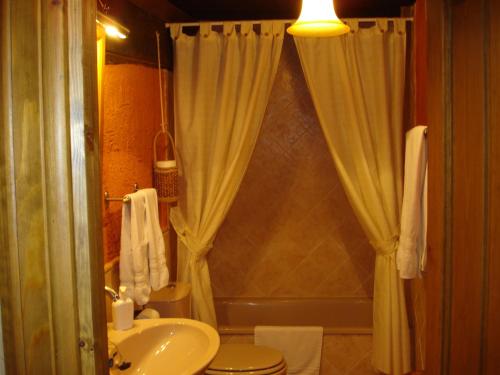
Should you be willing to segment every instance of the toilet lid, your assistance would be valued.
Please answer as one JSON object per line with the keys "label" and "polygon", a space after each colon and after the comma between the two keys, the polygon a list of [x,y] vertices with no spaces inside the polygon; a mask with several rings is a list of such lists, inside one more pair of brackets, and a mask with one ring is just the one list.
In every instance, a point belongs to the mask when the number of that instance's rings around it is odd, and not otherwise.
{"label": "toilet lid", "polygon": [[268,347],[249,344],[222,344],[215,358],[209,366],[209,369],[219,371],[252,371],[269,369],[283,364],[283,355],[278,351]]}

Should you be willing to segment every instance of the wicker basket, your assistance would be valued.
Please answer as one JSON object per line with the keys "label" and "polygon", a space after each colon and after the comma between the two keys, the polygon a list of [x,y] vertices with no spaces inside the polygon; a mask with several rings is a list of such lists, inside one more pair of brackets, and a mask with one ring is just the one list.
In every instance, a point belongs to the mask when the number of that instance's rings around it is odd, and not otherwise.
{"label": "wicker basket", "polygon": [[[153,144],[154,152],[153,178],[154,186],[157,191],[158,199],[161,202],[175,202],[178,198],[178,171],[175,145],[172,137],[169,132],[160,131],[155,136]],[[169,141],[173,151],[174,159],[172,160],[167,160],[157,161],[157,141],[160,135],[165,135],[165,140],[168,148]]]}

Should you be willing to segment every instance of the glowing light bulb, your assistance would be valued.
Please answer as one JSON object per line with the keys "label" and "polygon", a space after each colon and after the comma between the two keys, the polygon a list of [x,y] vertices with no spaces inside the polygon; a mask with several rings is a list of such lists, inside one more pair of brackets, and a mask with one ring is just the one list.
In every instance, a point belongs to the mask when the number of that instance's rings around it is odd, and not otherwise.
{"label": "glowing light bulb", "polygon": [[122,25],[118,22],[104,14],[98,11],[97,14],[96,22],[102,26],[107,36],[118,39],[126,39],[131,31]]}
{"label": "glowing light bulb", "polygon": [[106,34],[110,37],[112,37],[122,39],[126,39],[127,37],[126,35],[119,31],[117,27],[112,25],[105,24],[104,27]]}
{"label": "glowing light bulb", "polygon": [[336,14],[333,3],[333,0],[303,0],[302,5],[301,13],[297,21],[287,29],[287,32],[295,36],[310,37],[325,37],[342,35],[349,32],[350,28],[340,20]]}

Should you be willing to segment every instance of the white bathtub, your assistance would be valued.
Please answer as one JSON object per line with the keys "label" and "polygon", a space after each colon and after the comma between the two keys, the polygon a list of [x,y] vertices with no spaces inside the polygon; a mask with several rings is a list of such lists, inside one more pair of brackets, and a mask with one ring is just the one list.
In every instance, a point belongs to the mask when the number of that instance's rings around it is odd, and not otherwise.
{"label": "white bathtub", "polygon": [[288,326],[292,325],[304,326],[311,325],[324,327],[325,334],[372,334],[372,300],[367,298],[215,298],[215,305],[220,334],[253,334],[255,325],[269,325]]}

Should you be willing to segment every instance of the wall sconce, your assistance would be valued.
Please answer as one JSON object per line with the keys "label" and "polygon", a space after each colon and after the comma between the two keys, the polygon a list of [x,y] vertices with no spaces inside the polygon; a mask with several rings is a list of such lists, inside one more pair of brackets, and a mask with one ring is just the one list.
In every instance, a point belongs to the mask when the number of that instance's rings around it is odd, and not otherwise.
{"label": "wall sconce", "polygon": [[287,29],[287,32],[295,36],[306,37],[326,37],[342,35],[349,32],[350,28],[340,20],[336,14],[334,7],[333,0],[302,0],[302,6],[301,13],[297,21]]}
{"label": "wall sconce", "polygon": [[101,25],[102,25],[105,31],[107,36],[117,39],[126,39],[130,32],[130,30],[111,18],[98,11],[97,16],[96,22]]}

